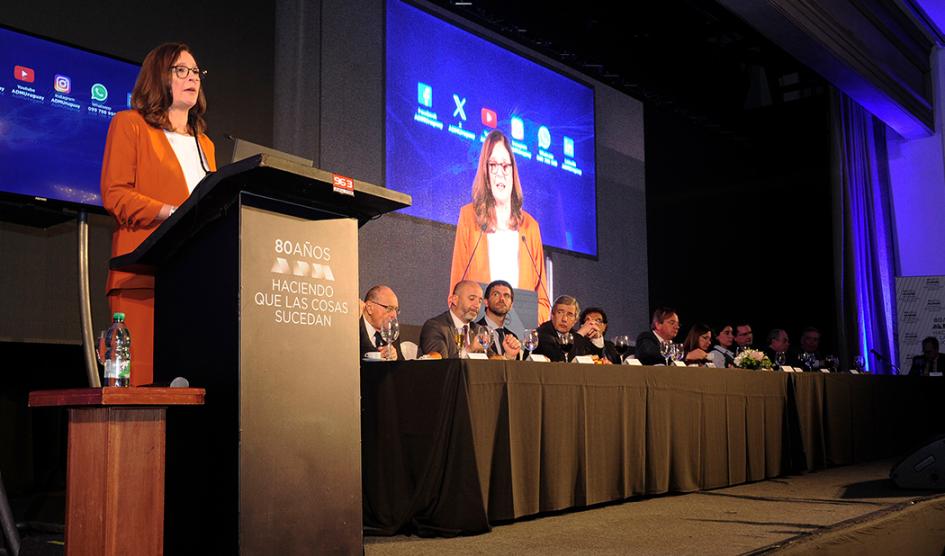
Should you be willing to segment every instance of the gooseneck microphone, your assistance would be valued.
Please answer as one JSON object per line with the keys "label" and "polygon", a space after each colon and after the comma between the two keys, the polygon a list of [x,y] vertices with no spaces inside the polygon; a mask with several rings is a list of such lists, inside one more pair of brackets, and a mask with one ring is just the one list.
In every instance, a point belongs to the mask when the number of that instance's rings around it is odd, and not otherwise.
{"label": "gooseneck microphone", "polygon": [[889,367],[897,375],[901,374],[899,368],[887,357],[883,354],[877,351],[873,347],[868,350],[872,354],[878,359],[886,363]]}
{"label": "gooseneck microphone", "polygon": [[[469,268],[477,250],[483,236],[483,235],[487,228],[487,224],[482,224],[480,227],[480,233],[474,246],[467,263],[460,281],[465,281]],[[455,287],[455,283],[453,286]]]}
{"label": "gooseneck microphone", "polygon": [[539,270],[537,265],[533,254],[529,247],[526,237],[523,233],[521,236],[521,240],[529,256],[529,260],[530,260],[537,275],[538,275],[539,285],[544,293],[549,302],[551,301],[546,287],[543,282],[542,274]]}

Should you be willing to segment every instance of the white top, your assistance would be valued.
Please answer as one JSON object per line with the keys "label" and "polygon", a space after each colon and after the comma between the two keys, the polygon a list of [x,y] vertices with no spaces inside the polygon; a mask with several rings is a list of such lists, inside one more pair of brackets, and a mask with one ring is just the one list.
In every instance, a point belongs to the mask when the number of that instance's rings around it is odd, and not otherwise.
{"label": "white top", "polygon": [[490,274],[490,280],[504,280],[517,287],[519,283],[519,254],[520,236],[518,231],[512,230],[502,230],[487,234]]}
{"label": "white top", "polygon": [[708,352],[707,357],[717,368],[726,368],[725,359],[725,355],[728,355],[734,359],[734,353],[720,345],[717,344]]}
{"label": "white top", "polygon": [[175,153],[184,174],[189,193],[192,193],[197,184],[204,178],[206,174],[201,163],[202,152],[198,151],[196,139],[193,136],[181,134],[165,130],[165,134],[169,142]]}

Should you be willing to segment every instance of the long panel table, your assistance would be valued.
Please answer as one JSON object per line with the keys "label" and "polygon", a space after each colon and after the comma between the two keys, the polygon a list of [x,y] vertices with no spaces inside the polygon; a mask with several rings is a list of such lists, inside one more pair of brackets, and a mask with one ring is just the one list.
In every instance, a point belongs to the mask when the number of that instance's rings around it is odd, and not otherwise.
{"label": "long panel table", "polygon": [[931,378],[804,374],[687,368],[608,366],[492,361],[444,360],[364,363],[361,370],[364,527],[367,534],[455,535],[488,531],[491,524],[530,515],[641,496],[716,488],[797,472],[898,454],[935,432],[945,431],[945,380]]}

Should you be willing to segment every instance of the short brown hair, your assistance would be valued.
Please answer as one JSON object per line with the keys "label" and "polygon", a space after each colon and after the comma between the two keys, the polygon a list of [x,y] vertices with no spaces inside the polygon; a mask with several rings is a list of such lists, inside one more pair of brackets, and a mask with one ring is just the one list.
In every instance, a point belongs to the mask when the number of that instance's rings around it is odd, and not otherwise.
{"label": "short brown hair", "polygon": [[[173,101],[171,86],[171,67],[183,51],[193,54],[189,46],[183,43],[165,43],[153,49],[146,55],[132,92],[131,106],[139,112],[150,125],[156,128],[172,131],[171,125],[168,119],[168,111]],[[202,80],[196,104],[188,112],[188,127],[196,134],[205,133],[207,128],[203,115],[207,109]]]}
{"label": "short brown hair", "polygon": [[676,311],[669,307],[661,306],[654,310],[651,321],[651,329],[655,329],[657,325],[661,324],[665,320],[676,313]]}

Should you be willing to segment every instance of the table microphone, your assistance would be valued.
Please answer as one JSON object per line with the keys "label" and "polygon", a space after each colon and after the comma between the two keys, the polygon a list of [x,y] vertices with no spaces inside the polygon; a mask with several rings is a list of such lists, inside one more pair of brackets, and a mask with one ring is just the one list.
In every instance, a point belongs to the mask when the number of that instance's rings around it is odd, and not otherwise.
{"label": "table microphone", "polygon": [[900,369],[888,358],[884,354],[880,353],[873,348],[870,348],[869,352],[875,356],[881,361],[883,361],[893,370],[896,375],[900,375]]}

